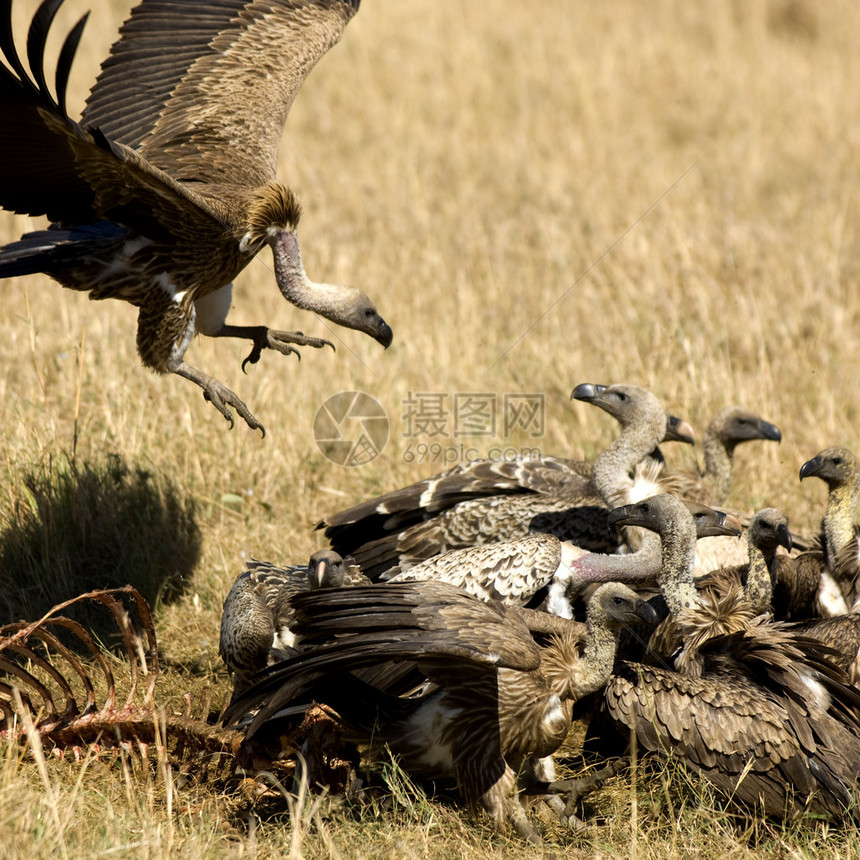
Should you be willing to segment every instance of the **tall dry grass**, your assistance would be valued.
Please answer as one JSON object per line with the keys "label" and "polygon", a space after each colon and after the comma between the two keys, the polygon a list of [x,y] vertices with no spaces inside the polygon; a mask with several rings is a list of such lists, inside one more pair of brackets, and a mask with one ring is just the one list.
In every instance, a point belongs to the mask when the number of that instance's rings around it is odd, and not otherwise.
{"label": "tall dry grass", "polygon": [[[269,353],[243,376],[244,344],[198,340],[188,360],[234,387],[268,428],[266,439],[238,424],[232,431],[191,384],[142,370],[135,352],[135,311],[121,303],[93,303],[39,276],[0,283],[5,320],[0,381],[0,536],[18,546],[26,525],[62,541],[41,555],[30,545],[4,563],[8,616],[31,612],[77,582],[55,558],[93,551],[76,486],[74,474],[103,475],[91,498],[112,514],[110,468],[148,477],[153,516],[113,518],[97,545],[104,585],[125,583],[130,554],[146,560],[166,534],[155,512],[174,509],[185,533],[175,570],[152,571],[161,647],[168,665],[161,695],[169,700],[194,682],[226,687],[216,653],[221,600],[246,556],[300,561],[320,544],[314,521],[363,497],[437,471],[440,462],[405,462],[410,443],[439,441],[446,446],[537,445],[547,452],[590,458],[614,433],[605,416],[567,401],[574,383],[626,381],[648,385],[677,413],[702,428],[711,414],[731,402],[749,405],[783,429],[783,444],[742,447],[731,504],[743,509],[779,505],[801,532],[813,529],[822,511],[824,487],[797,482],[798,466],[821,448],[840,443],[860,451],[858,182],[860,178],[859,7],[851,0],[758,0],[693,4],[670,0],[567,5],[559,2],[367,0],[340,43],[312,74],[290,112],[279,170],[304,201],[301,241],[310,276],[363,286],[396,332],[388,352],[357,333],[337,330],[284,304],[265,252],[237,280],[232,319],[332,337],[338,352],[305,350],[302,362]],[[82,767],[47,761],[45,783],[27,755],[6,750],[0,780],[0,837],[13,856],[175,856],[276,856],[294,847],[287,817],[253,820],[212,794],[183,798],[162,771],[135,772],[93,761]],[[637,829],[631,832],[629,783],[601,798],[610,812],[593,850],[646,857],[744,853],[751,841],[774,854],[857,855],[855,834],[737,826],[689,801],[667,804],[659,777],[639,785]],[[323,834],[311,827],[302,838],[306,856],[527,856],[521,845],[496,839],[443,805],[414,822],[333,812]],[[506,394],[526,391],[547,396],[544,437],[408,438],[403,416],[409,392]],[[327,396],[354,388],[378,397],[391,419],[391,437],[381,457],[352,470],[326,461],[312,441],[313,415]],[[87,27],[72,80],[71,111],[77,112],[130,3],[102,0]],[[33,477],[61,486],[71,473],[73,485],[40,511]],[[12,240],[34,223],[2,212],[0,240]],[[36,0],[16,1],[16,31],[22,35]],[[92,3],[66,0],[58,32]],[[590,845],[567,837],[569,853],[592,853]]]}

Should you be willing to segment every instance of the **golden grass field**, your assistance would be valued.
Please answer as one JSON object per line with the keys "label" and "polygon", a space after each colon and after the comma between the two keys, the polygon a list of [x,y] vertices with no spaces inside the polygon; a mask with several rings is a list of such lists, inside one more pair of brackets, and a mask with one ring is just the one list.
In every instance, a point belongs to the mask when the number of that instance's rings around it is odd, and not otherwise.
{"label": "golden grass field", "polygon": [[[264,439],[238,422],[232,431],[194,386],[178,377],[160,378],[142,368],[135,351],[135,310],[119,302],[92,303],[41,276],[0,282],[5,324],[0,342],[0,566],[2,620],[37,617],[56,601],[90,588],[133,581],[157,603],[157,629],[164,668],[157,700],[178,705],[183,691],[213,685],[217,702],[229,686],[216,651],[221,603],[247,557],[298,563],[321,545],[313,524],[326,513],[440,470],[443,462],[406,462],[410,444],[531,447],[570,457],[592,457],[617,431],[606,415],[567,400],[576,382],[633,382],[648,386],[700,432],[713,412],[732,403],[748,405],[781,428],[784,442],[741,447],[730,505],[749,512],[766,504],[783,508],[796,531],[812,532],[824,508],[824,484],[798,481],[799,466],[824,447],[840,443],[860,452],[860,101],[860,7],[852,0],[796,0],[607,2],[366,0],[342,40],[311,75],[289,114],[279,171],[305,204],[300,235],[309,276],[363,287],[396,333],[388,352],[361,334],[332,327],[287,305],[276,288],[267,250],[237,280],[231,321],[301,329],[336,341],[338,352],[305,350],[301,362],[269,352],[243,376],[244,343],[199,339],[187,359],[235,389],[268,429]],[[207,786],[183,793],[163,771],[49,761],[41,772],[21,747],[0,750],[0,852],[9,857],[532,857],[541,852],[498,836],[451,805],[401,796],[390,811],[306,804],[290,819],[286,801],[263,815]],[[689,857],[693,856],[860,857],[858,832],[823,823],[779,826],[730,818],[702,782],[674,770],[618,780],[589,801],[599,816],[584,838],[550,830],[547,848],[565,856]],[[404,414],[409,393],[545,394],[545,433],[471,437],[408,437]],[[355,388],[377,397],[391,420],[391,437],[379,458],[351,469],[324,459],[313,441],[313,416],[328,396]],[[60,33],[92,6],[71,84],[70,111],[75,117],[131,3],[127,0],[68,0],[55,28]],[[0,241],[14,240],[34,222],[0,212]],[[15,0],[15,21],[21,36],[37,2]],[[676,447],[665,452],[674,465],[691,457]]]}

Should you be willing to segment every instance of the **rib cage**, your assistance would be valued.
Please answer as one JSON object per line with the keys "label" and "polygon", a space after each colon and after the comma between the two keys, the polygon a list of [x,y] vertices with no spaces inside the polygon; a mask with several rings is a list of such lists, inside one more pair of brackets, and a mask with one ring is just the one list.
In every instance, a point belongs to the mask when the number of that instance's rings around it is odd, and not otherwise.
{"label": "rib cage", "polygon": [[[185,693],[180,711],[156,703],[159,662],[156,635],[148,603],[131,585],[119,588],[92,591],[57,605],[36,622],[18,622],[0,627],[0,740],[37,743],[55,756],[80,758],[87,749],[103,757],[125,752],[146,760],[150,745],[165,752],[170,763],[198,782],[273,769],[284,779],[294,776],[298,757],[289,751],[301,752],[309,780],[341,791],[349,782],[351,763],[343,757],[339,728],[325,708],[311,708],[290,726],[280,726],[277,734],[262,736],[246,743],[244,729],[229,729],[209,721],[210,697],[208,689],[196,701],[192,693]],[[62,613],[77,606],[107,612],[122,643],[123,660],[114,658],[81,623]],[[36,732],[38,740],[30,738],[28,732]]]}
{"label": "rib cage", "polygon": [[[148,604],[137,591],[128,586],[123,588],[90,592],[57,605],[39,621],[13,623],[0,628],[0,668],[8,679],[0,683],[0,710],[3,714],[6,734],[13,730],[19,706],[25,707],[42,735],[82,731],[85,724],[95,725],[101,720],[131,710],[136,704],[142,676],[147,679],[140,706],[151,709],[158,675],[158,661],[156,639]],[[85,602],[99,604],[110,612],[121,636],[128,661],[129,689],[121,705],[117,705],[117,682],[109,661],[91,633],[78,622],[60,613],[71,606]],[[86,700],[81,706],[70,678],[77,678]],[[76,650],[88,655],[93,665],[89,670]],[[60,631],[66,631],[65,638],[74,640],[74,648],[59,639]],[[102,698],[95,689],[101,679],[107,688]],[[137,619],[132,618],[129,607],[135,612]]]}
{"label": "rib cage", "polygon": [[[26,741],[28,731],[36,730],[43,746],[61,757],[70,749],[77,757],[83,748],[96,743],[99,750],[124,748],[146,755],[147,746],[155,742],[159,731],[175,761],[212,754],[236,758],[242,735],[217,729],[205,721],[210,702],[207,694],[196,705],[190,693],[185,695],[181,713],[155,706],[155,693],[159,670],[156,636],[148,603],[131,585],[119,588],[89,592],[57,605],[38,621],[13,623],[0,628],[0,739]],[[82,624],[62,613],[69,607],[87,605],[88,610],[102,607],[109,615],[122,642],[123,660],[114,660]]]}

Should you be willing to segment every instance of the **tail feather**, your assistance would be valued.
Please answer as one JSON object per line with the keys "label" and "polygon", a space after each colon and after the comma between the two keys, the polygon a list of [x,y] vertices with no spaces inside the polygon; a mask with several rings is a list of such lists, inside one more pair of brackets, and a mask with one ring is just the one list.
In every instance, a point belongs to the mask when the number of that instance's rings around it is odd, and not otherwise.
{"label": "tail feather", "polygon": [[94,223],[67,229],[53,226],[47,229],[26,234],[19,240],[0,248],[0,279],[39,273],[55,274],[82,264],[89,257],[109,255],[127,234],[124,228],[110,221],[100,221]]}

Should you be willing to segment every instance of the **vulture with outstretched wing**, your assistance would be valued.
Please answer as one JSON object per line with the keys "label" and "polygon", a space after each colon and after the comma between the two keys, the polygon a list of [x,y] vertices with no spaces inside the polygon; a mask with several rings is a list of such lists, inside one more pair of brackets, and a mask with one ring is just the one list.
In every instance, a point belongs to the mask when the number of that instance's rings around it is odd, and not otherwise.
{"label": "vulture with outstretched wing", "polygon": [[227,325],[233,280],[266,244],[273,249],[276,282],[291,303],[371,336],[387,347],[393,334],[366,295],[357,288],[311,282],[305,272],[296,233],[301,207],[291,189],[276,181],[277,150],[289,107],[310,69],[339,38],[360,0],[146,0],[134,8],[103,66],[79,123],[69,117],[64,99],[69,73],[87,15],[69,32],[58,58],[53,92],[45,77],[45,46],[51,24],[63,0],[43,0],[31,21],[24,60],[19,55],[12,36],[11,0],[0,0],[0,48],[8,65],[0,65],[0,206],[15,212],[48,217],[51,225],[0,249],[0,278],[45,272],[66,287],[89,292],[93,299],[119,298],[139,307],[137,346],[143,364],[159,373],[175,373],[195,382],[232,426],[234,409],[253,429],[264,429],[242,400],[221,382],[184,362],[185,353],[194,335],[246,338],[254,344],[245,362],[256,363],[265,347],[289,354],[298,345],[321,347],[328,341],[260,326]]}

